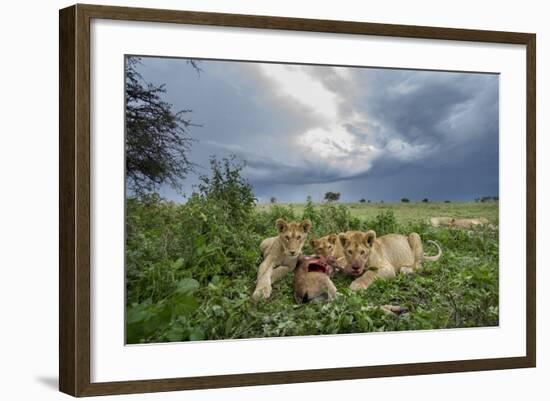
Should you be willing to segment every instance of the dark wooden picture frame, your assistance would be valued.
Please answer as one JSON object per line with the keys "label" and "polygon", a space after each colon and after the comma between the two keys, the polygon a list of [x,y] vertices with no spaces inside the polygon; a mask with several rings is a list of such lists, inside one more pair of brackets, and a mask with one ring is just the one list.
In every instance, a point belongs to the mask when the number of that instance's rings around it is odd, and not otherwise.
{"label": "dark wooden picture frame", "polygon": [[[536,227],[536,165],[535,142],[536,98],[535,87],[536,61],[535,56],[536,34],[350,22],[246,15],[84,5],[79,4],[60,10],[59,23],[60,30],[59,111],[60,136],[59,205],[60,230],[59,349],[59,387],[62,392],[75,396],[81,396],[213,388],[411,375],[533,367],[536,363],[536,269],[535,265]],[[527,147],[526,286],[526,357],[516,357],[357,367],[289,371],[130,381],[91,383],[90,376],[90,173],[90,21],[95,18],[102,19],[155,22],[334,33],[497,43],[526,45],[527,94],[526,142]]]}

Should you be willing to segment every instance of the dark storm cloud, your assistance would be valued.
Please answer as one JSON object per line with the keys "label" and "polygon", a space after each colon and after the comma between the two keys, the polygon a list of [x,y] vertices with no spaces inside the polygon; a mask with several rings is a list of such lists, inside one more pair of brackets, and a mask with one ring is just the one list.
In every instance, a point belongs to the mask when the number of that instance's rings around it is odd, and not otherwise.
{"label": "dark storm cloud", "polygon": [[[438,199],[470,199],[483,195],[498,195],[498,79],[496,75],[477,74],[400,72],[392,77],[378,72],[367,80],[367,90],[363,102],[373,116],[378,128],[374,131],[380,146],[388,148],[392,138],[398,138],[408,145],[424,147],[422,156],[411,160],[401,159],[389,151],[387,157],[379,159],[366,175],[368,187],[380,188],[386,186],[395,189],[391,191],[384,190],[386,198],[395,199],[400,197],[395,188],[400,188],[401,196],[420,198],[427,197]],[[380,182],[385,176],[386,185]]]}
{"label": "dark storm cloud", "polygon": [[[227,145],[210,142],[208,143],[214,147],[218,147],[218,151],[212,152],[218,154],[225,151],[228,155],[235,155],[244,165],[244,172],[249,180],[255,184],[255,187],[261,186],[280,185],[290,185],[299,186],[311,184],[330,183],[343,180],[342,175],[332,170],[323,168],[323,164],[319,162],[304,160],[298,165],[287,164],[273,158],[262,156],[261,157],[249,151],[238,146]],[[344,178],[350,178],[349,175]]]}
{"label": "dark storm cloud", "polygon": [[355,109],[367,116],[367,121],[357,125],[351,123],[346,126],[348,132],[360,139],[373,141],[384,153],[373,163],[371,168],[358,176],[352,177],[340,186],[347,199],[352,200],[370,196],[376,199],[396,200],[401,197],[466,200],[482,195],[498,194],[498,76],[486,74],[473,74],[370,69],[355,74],[357,86],[363,89],[358,99],[353,101]]}
{"label": "dark storm cloud", "polygon": [[498,80],[496,75],[430,72],[392,71],[372,70],[362,82],[366,89],[361,101],[379,127],[378,133],[383,141],[395,136],[400,138],[411,144],[427,144],[439,146],[460,142],[469,137],[483,135],[488,128],[497,128],[498,120]]}
{"label": "dark storm cloud", "polygon": [[[264,201],[275,195],[280,201],[303,201],[308,194],[318,199],[327,190],[341,191],[343,200],[355,201],[361,198],[397,200],[401,197],[462,200],[498,193],[498,75],[363,68],[339,68],[303,66],[289,67],[248,63],[201,61],[203,71],[199,76],[183,59],[143,59],[141,71],[145,79],[157,83],[166,83],[168,101],[178,109],[192,109],[191,120],[203,127],[192,127],[189,134],[198,141],[193,145],[192,160],[202,166],[207,166],[210,155],[221,157],[234,154],[246,161],[245,174],[252,184],[256,195]],[[183,185],[188,193],[196,178],[190,177]],[[175,197],[172,192],[164,188],[166,194]]]}

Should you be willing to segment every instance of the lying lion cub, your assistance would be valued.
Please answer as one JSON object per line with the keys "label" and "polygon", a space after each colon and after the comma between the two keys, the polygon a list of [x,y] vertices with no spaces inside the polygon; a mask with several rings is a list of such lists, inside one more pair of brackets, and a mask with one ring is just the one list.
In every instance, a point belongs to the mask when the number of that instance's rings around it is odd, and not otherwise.
{"label": "lying lion cub", "polygon": [[407,236],[396,234],[390,234],[377,238],[375,231],[369,230],[368,232],[352,231],[339,234],[339,238],[344,249],[345,260],[344,273],[357,278],[350,284],[350,289],[355,290],[365,289],[377,278],[393,278],[400,272],[407,274],[420,269],[422,261],[436,261],[442,256],[442,251],[438,244],[433,241],[427,241],[438,247],[438,254],[434,256],[425,256],[420,236],[416,233],[412,233]]}
{"label": "lying lion cub", "polygon": [[462,218],[462,219],[447,217],[434,217],[430,219],[431,226],[436,227],[446,227],[466,229],[470,229],[474,228],[478,226],[483,226],[487,225],[492,228],[495,228],[489,224],[489,220],[483,217],[477,218]]}
{"label": "lying lion cub", "polygon": [[277,219],[276,226],[278,232],[278,236],[265,239],[260,245],[260,248],[264,259],[258,270],[256,287],[252,296],[253,300],[257,300],[262,297],[266,299],[270,297],[272,289],[272,284],[283,277],[289,272],[295,269],[299,257],[308,234],[312,226],[311,221],[307,219],[300,222],[287,222],[283,219]]}
{"label": "lying lion cub", "polygon": [[344,252],[342,246],[338,237],[336,234],[331,234],[322,237],[318,239],[311,239],[310,244],[313,249],[315,254],[320,256],[329,257],[333,257],[337,260],[338,264],[343,266],[345,262],[343,258],[344,258]]}
{"label": "lying lion cub", "polygon": [[454,228],[471,229],[480,226],[484,226],[489,224],[489,220],[483,217],[479,218],[474,218],[456,219],[452,219],[450,226]]}
{"label": "lying lion cub", "polygon": [[311,302],[330,301],[336,297],[337,290],[330,278],[333,274],[335,270],[336,261],[334,257],[312,256],[306,256],[302,255],[299,259],[298,264],[295,270],[294,279],[294,297],[297,304]]}
{"label": "lying lion cub", "polygon": [[449,227],[454,219],[451,217],[432,217],[430,220],[431,225],[436,228],[441,227]]}

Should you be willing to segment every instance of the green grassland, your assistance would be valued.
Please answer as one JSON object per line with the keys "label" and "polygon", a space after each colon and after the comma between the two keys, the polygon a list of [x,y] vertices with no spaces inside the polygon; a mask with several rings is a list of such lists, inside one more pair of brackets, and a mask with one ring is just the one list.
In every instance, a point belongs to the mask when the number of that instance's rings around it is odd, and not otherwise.
{"label": "green grassland", "polygon": [[[374,219],[379,214],[389,210],[393,212],[398,222],[402,223],[409,223],[422,220],[429,221],[430,217],[447,216],[460,218],[481,217],[485,217],[490,220],[492,224],[498,224],[498,202],[451,202],[447,203],[443,202],[415,202],[413,203],[348,203],[344,204],[349,210],[352,216],[362,219]],[[303,213],[306,203],[296,203],[294,204],[284,204],[285,207],[290,207],[299,215]],[[268,211],[274,206],[271,204],[258,204],[256,210],[263,211]],[[315,204],[315,210],[321,210],[322,204]]]}
{"label": "green grassland", "polygon": [[[498,216],[498,204],[457,203],[437,204],[270,205],[253,207],[242,216],[232,215],[231,208],[219,208],[217,203],[198,197],[184,204],[165,202],[155,198],[147,201],[128,200],[127,205],[127,343],[226,339],[366,332],[488,326],[498,325],[498,231],[483,229],[470,232],[443,228],[435,229],[426,224],[426,218],[435,215],[468,217],[484,216],[496,223]],[[310,218],[314,223],[312,237],[352,229],[375,229],[379,235],[390,232],[408,233],[416,230],[422,238],[436,240],[443,248],[443,256],[439,261],[425,264],[422,272],[388,281],[379,280],[364,292],[355,293],[348,290],[351,279],[338,275],[334,280],[340,294],[333,303],[295,305],[292,294],[292,274],[275,284],[272,299],[255,304],[249,299],[254,287],[257,266],[261,261],[258,246],[262,239],[275,234],[274,221],[279,217],[290,219]],[[397,304],[409,308],[409,313],[398,317],[387,315],[373,307],[382,304]],[[428,245],[425,252],[436,253]],[[312,252],[307,245],[304,252]]]}
{"label": "green grassland", "polygon": [[[454,203],[348,204],[307,202],[299,205],[257,205],[251,186],[241,175],[242,167],[225,158],[223,162],[212,161],[212,175],[201,177],[196,190],[184,203],[169,202],[154,194],[126,199],[126,343],[212,340],[388,331],[494,326],[499,324],[498,274],[499,249],[498,229],[487,228],[471,231],[432,227],[426,222],[431,216],[486,217],[498,228],[498,203]],[[275,222],[279,217],[289,220],[311,219],[312,223],[311,237],[347,231],[374,229],[378,234],[418,232],[423,240],[436,240],[443,248],[443,256],[436,262],[424,263],[423,271],[410,275],[398,275],[394,280],[377,280],[364,292],[349,291],[350,277],[334,276],[339,295],[333,302],[296,305],[292,295],[292,273],[274,285],[271,299],[254,304],[251,298],[261,257],[258,244],[265,238],[276,235]],[[394,303],[407,308],[409,312],[398,317],[385,314],[376,306]],[[425,252],[435,254],[433,246],[425,246]],[[312,253],[307,243],[303,252]]]}

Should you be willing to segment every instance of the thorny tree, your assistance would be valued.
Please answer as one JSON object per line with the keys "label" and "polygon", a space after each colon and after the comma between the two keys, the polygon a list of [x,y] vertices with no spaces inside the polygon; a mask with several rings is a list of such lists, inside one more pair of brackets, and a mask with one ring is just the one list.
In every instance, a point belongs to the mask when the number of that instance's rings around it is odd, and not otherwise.
{"label": "thorny tree", "polygon": [[[182,181],[195,167],[187,156],[193,140],[188,134],[189,127],[193,126],[190,120],[184,117],[192,111],[188,109],[177,111],[173,111],[173,106],[161,98],[166,92],[165,85],[158,86],[146,82],[136,68],[141,62],[140,57],[127,57],[125,69],[126,90],[126,137],[125,141],[126,151],[126,186],[134,195],[139,196],[157,189],[161,184],[166,183],[179,190]],[[189,64],[199,73],[200,69],[194,61],[190,60]]]}

